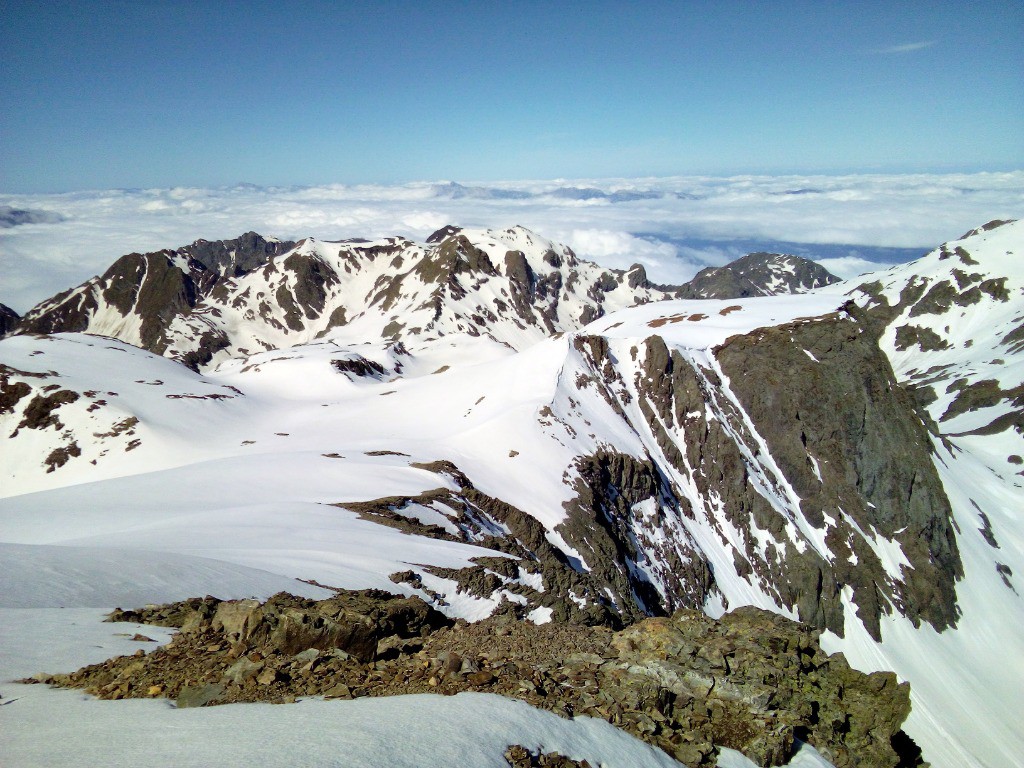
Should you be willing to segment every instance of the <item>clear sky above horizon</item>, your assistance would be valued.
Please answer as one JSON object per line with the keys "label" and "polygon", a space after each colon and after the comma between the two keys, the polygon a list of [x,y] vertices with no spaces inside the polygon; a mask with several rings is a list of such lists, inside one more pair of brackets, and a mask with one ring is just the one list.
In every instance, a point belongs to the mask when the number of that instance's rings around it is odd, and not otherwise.
{"label": "clear sky above horizon", "polygon": [[115,2],[63,3],[2,0],[0,15],[0,192],[56,192],[80,189],[258,184],[389,183],[420,179],[488,180],[697,174],[878,172],[1008,170],[1024,167],[1024,2],[816,3],[519,3]]}

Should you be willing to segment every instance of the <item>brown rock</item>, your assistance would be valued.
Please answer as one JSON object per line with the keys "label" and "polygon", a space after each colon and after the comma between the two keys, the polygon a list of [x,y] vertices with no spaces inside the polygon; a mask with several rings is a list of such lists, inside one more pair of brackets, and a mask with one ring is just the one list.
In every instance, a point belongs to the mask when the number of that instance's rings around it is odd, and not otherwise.
{"label": "brown rock", "polygon": [[326,698],[333,698],[352,699],[353,697],[352,692],[348,685],[340,683],[325,691],[323,695]]}
{"label": "brown rock", "polygon": [[490,671],[481,671],[467,675],[467,679],[469,683],[475,686],[483,686],[492,684],[497,679]]}
{"label": "brown rock", "polygon": [[260,684],[265,686],[276,682],[279,678],[279,672],[272,668],[266,668],[256,676],[256,681]]}

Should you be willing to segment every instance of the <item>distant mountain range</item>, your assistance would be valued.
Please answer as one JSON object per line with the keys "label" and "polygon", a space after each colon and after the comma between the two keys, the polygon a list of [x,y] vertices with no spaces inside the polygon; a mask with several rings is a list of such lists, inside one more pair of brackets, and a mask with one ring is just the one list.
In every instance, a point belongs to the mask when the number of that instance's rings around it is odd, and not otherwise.
{"label": "distant mountain range", "polygon": [[455,333],[482,334],[520,350],[553,333],[577,330],[611,310],[668,298],[737,298],[801,292],[839,281],[822,267],[800,257],[765,253],[751,254],[724,267],[702,270],[692,282],[679,286],[653,285],[639,263],[625,271],[605,268],[577,258],[571,251],[518,226],[498,233],[446,227],[433,234],[423,246],[397,237],[378,241],[325,242],[308,239],[295,243],[270,240],[251,232],[232,240],[210,242],[201,240],[180,249],[122,256],[102,275],[44,301],[16,320],[8,309],[6,333],[86,332],[110,336],[200,368],[233,356],[308,342],[343,326],[366,340]]}

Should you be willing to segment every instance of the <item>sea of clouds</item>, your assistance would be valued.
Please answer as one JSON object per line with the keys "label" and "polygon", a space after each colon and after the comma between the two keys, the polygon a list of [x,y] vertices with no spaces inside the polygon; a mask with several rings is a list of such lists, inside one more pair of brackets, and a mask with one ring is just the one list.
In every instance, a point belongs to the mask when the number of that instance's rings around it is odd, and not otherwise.
{"label": "sea of clouds", "polygon": [[530,181],[490,183],[419,182],[400,185],[331,185],[304,187],[263,187],[245,184],[222,188],[123,189],[52,194],[0,195],[0,276],[0,302],[22,313],[39,301],[102,272],[120,255],[182,246],[200,238],[211,240],[230,238],[250,230],[291,240],[309,236],[327,240],[400,235],[421,241],[441,226],[503,228],[517,223],[572,247],[579,255],[610,267],[625,268],[641,262],[653,281],[681,283],[707,265],[721,265],[748,252],[762,250],[793,253],[815,259],[843,278],[911,259],[990,220],[1024,216],[1024,171],[994,173],[895,175],[693,177]]}

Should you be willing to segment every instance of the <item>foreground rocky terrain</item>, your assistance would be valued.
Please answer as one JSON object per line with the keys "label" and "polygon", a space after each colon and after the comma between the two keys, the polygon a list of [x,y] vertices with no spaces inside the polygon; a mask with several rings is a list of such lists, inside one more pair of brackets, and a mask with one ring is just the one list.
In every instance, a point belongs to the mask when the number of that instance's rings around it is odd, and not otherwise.
{"label": "foreground rocky terrain", "polygon": [[[851,669],[841,655],[828,656],[819,648],[818,631],[763,610],[743,607],[717,621],[697,611],[680,611],[670,617],[646,619],[622,630],[561,623],[534,625],[503,611],[477,623],[453,622],[421,600],[372,591],[339,591],[335,597],[317,602],[281,593],[268,601],[221,601],[211,597],[113,613],[109,619],[177,627],[181,630],[166,646],[121,657],[68,674],[40,676],[33,681],[83,688],[100,698],[169,697],[180,707],[263,701],[286,703],[303,696],[349,698],[435,692],[450,695],[469,689],[519,698],[567,717],[583,715],[605,719],[694,767],[714,765],[717,746],[736,749],[764,767],[786,763],[799,739],[809,742],[837,767],[914,765],[915,745],[900,729],[910,709],[909,686],[890,673],[864,674]],[[144,645],[152,641],[141,633],[134,638]]]}

